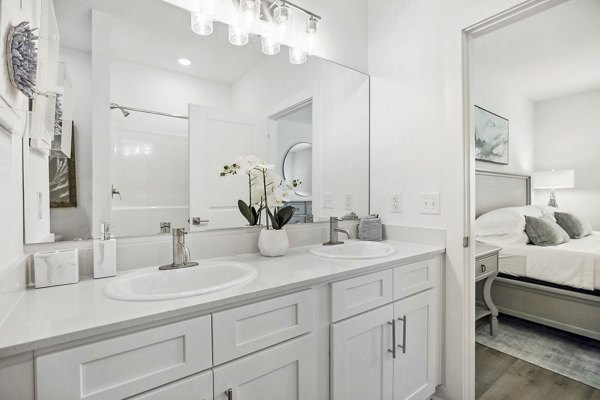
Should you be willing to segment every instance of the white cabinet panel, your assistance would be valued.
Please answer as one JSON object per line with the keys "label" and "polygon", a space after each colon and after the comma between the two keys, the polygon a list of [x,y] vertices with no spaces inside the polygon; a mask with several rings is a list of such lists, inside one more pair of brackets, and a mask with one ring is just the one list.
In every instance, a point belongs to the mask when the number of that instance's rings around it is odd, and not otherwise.
{"label": "white cabinet panel", "polygon": [[392,292],[392,270],[387,270],[338,282],[332,283],[332,321],[335,322],[348,317],[391,302],[393,297]]}
{"label": "white cabinet panel", "polygon": [[150,391],[140,395],[129,398],[131,400],[213,400],[213,374],[211,369],[209,371],[188,377],[175,382]]}
{"label": "white cabinet panel", "polygon": [[391,400],[393,392],[393,370],[392,345],[391,325],[387,324],[393,319],[393,306],[389,305],[332,325],[331,332],[331,384],[333,400]]}
{"label": "white cabinet panel", "polygon": [[211,319],[209,315],[122,336],[36,357],[36,383],[38,400],[103,399],[125,398],[212,367],[211,346]]}
{"label": "white cabinet panel", "polygon": [[26,353],[7,357],[0,359],[0,399],[5,400],[34,400],[34,375],[33,352]]}
{"label": "white cabinet panel", "polygon": [[314,296],[313,289],[304,291],[236,308],[213,314],[213,321],[214,341],[213,345],[214,363],[217,365],[281,342],[311,331],[314,325]]}
{"label": "white cabinet panel", "polygon": [[394,300],[398,300],[428,289],[434,286],[437,278],[438,268],[437,269],[438,258],[432,258],[396,268],[393,271],[393,282]]}
{"label": "white cabinet panel", "polygon": [[400,301],[394,304],[394,316],[396,320],[397,348],[397,355],[394,361],[394,400],[420,400],[429,399],[434,392],[437,382],[437,335],[438,335],[436,298],[433,289]]}
{"label": "white cabinet panel", "polygon": [[313,335],[308,335],[262,351],[218,367],[214,368],[214,400],[263,400],[267,399],[288,400],[315,400],[315,353],[316,349]]}

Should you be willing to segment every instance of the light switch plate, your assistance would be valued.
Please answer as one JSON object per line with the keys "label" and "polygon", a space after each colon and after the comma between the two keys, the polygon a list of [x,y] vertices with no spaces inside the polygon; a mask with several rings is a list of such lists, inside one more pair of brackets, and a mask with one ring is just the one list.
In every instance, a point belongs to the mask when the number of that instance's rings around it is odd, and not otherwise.
{"label": "light switch plate", "polygon": [[348,193],[344,194],[344,209],[347,210],[351,211],[353,207],[353,196],[351,193]]}
{"label": "light switch plate", "polygon": [[323,208],[331,209],[335,208],[334,194],[323,194],[322,197],[322,204]]}
{"label": "light switch plate", "polygon": [[402,195],[400,194],[392,194],[391,197],[390,207],[390,211],[393,213],[401,213],[402,211]]}
{"label": "light switch plate", "polygon": [[421,214],[429,214],[438,215],[441,213],[440,200],[440,192],[429,192],[427,193],[419,193],[419,208]]}

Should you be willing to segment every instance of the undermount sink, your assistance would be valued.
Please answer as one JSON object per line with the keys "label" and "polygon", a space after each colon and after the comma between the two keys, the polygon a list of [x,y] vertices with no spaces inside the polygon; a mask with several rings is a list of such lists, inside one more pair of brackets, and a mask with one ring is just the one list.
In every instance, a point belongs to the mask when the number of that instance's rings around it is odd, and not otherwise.
{"label": "undermount sink", "polygon": [[140,301],[173,299],[198,295],[222,290],[245,283],[255,278],[257,274],[255,268],[248,264],[228,261],[218,261],[214,262],[201,263],[197,266],[165,271],[160,270],[156,267],[130,273],[117,278],[107,284],[104,289],[106,295],[114,299]]}
{"label": "undermount sink", "polygon": [[314,255],[327,258],[344,259],[367,259],[387,257],[394,254],[396,251],[393,247],[385,243],[373,242],[365,241],[352,240],[344,242],[344,244],[328,246],[322,245],[313,247],[309,249],[309,252]]}

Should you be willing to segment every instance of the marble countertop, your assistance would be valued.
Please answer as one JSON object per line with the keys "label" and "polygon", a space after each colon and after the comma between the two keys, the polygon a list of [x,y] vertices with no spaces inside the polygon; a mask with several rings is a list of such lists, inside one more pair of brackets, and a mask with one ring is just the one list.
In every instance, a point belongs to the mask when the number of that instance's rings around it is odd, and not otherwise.
{"label": "marble countertop", "polygon": [[[291,248],[284,257],[271,258],[263,257],[258,254],[249,254],[222,258],[229,260],[248,263],[255,267],[258,273],[255,279],[241,286],[207,294],[171,300],[153,301],[127,301],[110,299],[103,292],[104,286],[114,278],[96,279],[86,278],[77,284],[38,289],[28,289],[0,328],[0,357],[60,344],[124,329],[128,329],[188,315],[208,313],[213,310],[268,296],[285,293],[318,284],[372,271],[442,253],[445,248],[404,242],[384,241],[397,249],[396,254],[384,258],[360,260],[327,259],[314,256],[308,253],[309,246]],[[119,272],[117,277],[130,272],[130,271]]]}

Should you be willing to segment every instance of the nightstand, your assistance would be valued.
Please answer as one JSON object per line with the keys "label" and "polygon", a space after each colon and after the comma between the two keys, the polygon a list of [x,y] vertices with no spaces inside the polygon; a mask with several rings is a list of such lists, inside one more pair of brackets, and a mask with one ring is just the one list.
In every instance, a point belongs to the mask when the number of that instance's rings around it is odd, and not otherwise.
{"label": "nightstand", "polygon": [[491,335],[494,336],[498,325],[498,309],[494,304],[491,297],[491,286],[498,273],[498,258],[500,247],[480,243],[476,243],[476,276],[475,283],[485,280],[483,287],[483,305],[476,302],[475,317],[476,321],[489,315],[490,331]]}

